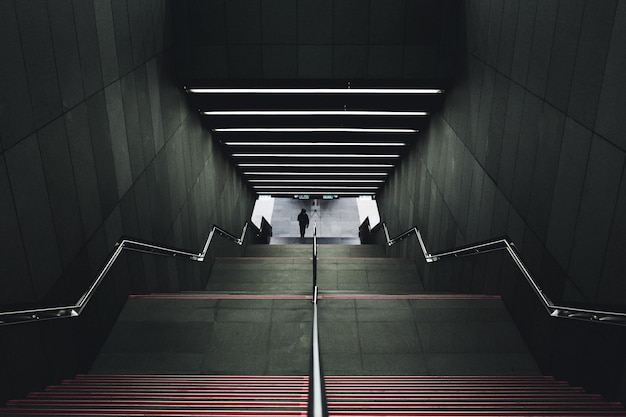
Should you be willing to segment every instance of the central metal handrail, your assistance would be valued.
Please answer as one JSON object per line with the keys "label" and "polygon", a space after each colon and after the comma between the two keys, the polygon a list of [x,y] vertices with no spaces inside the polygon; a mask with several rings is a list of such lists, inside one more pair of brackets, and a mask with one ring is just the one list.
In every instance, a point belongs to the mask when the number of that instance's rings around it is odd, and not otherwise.
{"label": "central metal handrail", "polygon": [[317,232],[316,223],[314,223],[313,232],[313,255],[312,259],[313,265],[313,294],[312,298],[313,308],[313,323],[312,334],[311,363],[309,395],[308,417],[328,417],[328,410],[326,404],[323,376],[319,346],[318,319],[318,297],[317,274]]}
{"label": "central metal handrail", "polygon": [[239,245],[243,244],[249,222],[245,222],[240,238],[215,225],[211,229],[201,252],[197,253],[129,238],[122,238],[115,244],[115,248],[94,280],[75,304],[60,306],[28,309],[0,312],[0,326],[63,318],[76,317],[80,315],[124,249],[157,255],[188,258],[193,261],[202,262],[205,258],[215,234],[225,237]]}
{"label": "central metal handrail", "polygon": [[312,255],[313,255],[312,259],[313,265],[313,288],[315,289],[317,286],[317,257],[318,259],[317,252],[317,231],[316,222],[314,223],[313,232],[313,246],[312,251],[313,251]]}
{"label": "central metal handrail", "polygon": [[313,320],[311,362],[308,417],[326,417],[328,414],[325,405],[323,381],[322,369],[320,356],[319,343],[318,320],[317,286],[314,291],[313,308]]}
{"label": "central metal handrail", "polygon": [[431,254],[427,249],[420,231],[416,225],[394,238],[390,238],[389,231],[384,221],[382,224],[389,247],[414,234],[417,238],[424,257],[427,263],[487,253],[500,250],[505,250],[513,261],[535,293],[548,313],[553,317],[580,320],[591,322],[601,322],[622,325],[626,326],[626,312],[608,311],[593,309],[558,305],[552,302],[534,278],[518,252],[514,243],[505,237],[450,250],[435,254]]}

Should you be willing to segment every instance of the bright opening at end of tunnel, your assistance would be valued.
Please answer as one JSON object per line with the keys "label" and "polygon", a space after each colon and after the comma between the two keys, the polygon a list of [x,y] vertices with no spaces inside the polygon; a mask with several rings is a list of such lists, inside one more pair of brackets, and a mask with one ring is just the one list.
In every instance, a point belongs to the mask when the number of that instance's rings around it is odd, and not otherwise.
{"label": "bright opening at end of tunnel", "polygon": [[272,238],[296,238],[300,237],[299,230],[298,216],[302,209],[306,210],[310,225],[305,232],[305,237],[313,237],[313,224],[317,225],[317,236],[323,238],[359,238],[359,227],[367,217],[372,228],[380,222],[380,218],[377,203],[371,196],[328,198],[309,198],[300,195],[301,198],[260,195],[255,203],[251,221],[260,228],[263,217],[272,227]]}

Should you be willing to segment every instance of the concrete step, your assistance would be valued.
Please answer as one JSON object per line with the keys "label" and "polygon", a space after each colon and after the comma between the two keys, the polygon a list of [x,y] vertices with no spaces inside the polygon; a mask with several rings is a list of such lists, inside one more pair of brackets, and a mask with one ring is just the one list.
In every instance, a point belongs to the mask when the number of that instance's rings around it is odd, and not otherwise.
{"label": "concrete step", "polygon": [[[104,375],[79,375],[58,385],[48,386],[45,391],[30,393],[27,398],[8,401],[6,408],[0,408],[0,415],[13,416],[48,416],[52,415],[79,416],[204,416],[231,417],[307,416],[309,379],[307,375],[282,376],[228,375],[144,375],[108,374]],[[329,416],[448,416],[589,416],[626,416],[623,405],[617,402],[608,402],[598,395],[588,394],[578,387],[544,376],[360,376],[325,376],[325,385]]]}
{"label": "concrete step", "polygon": [[437,377],[403,376],[328,376],[324,378],[330,415],[353,416],[371,415],[430,416],[467,416],[471,415],[504,416],[576,416],[623,415],[624,409],[620,403],[604,401],[601,396],[588,394],[578,387],[572,387],[567,383],[543,376],[443,376]]}
{"label": "concrete step", "polygon": [[[340,291],[321,291],[318,307],[320,341],[325,373],[329,375],[424,375],[539,375],[540,372],[499,297],[431,294],[397,294],[389,295]],[[312,314],[310,294],[199,293],[157,294],[129,298],[92,369],[94,374],[129,373],[141,374],[150,373],[301,375],[309,370]]]}
{"label": "concrete step", "polygon": [[424,292],[424,287],[416,266],[412,260],[401,258],[329,258],[321,257],[318,262],[318,287],[321,292],[331,291],[335,292],[381,294],[419,294]]}
{"label": "concrete step", "polygon": [[318,315],[319,315],[320,346],[326,375],[492,375],[496,376],[517,375],[541,375],[537,365],[499,297],[419,294],[409,295],[351,294],[327,293],[321,292]]}
{"label": "concrete step", "polygon": [[[247,246],[245,254],[248,257],[301,257],[308,258],[312,257],[312,244],[281,244],[263,245],[256,244]],[[380,245],[355,245],[333,244],[322,244],[318,246],[318,257],[355,257],[359,258],[368,257],[385,257],[385,248]]]}
{"label": "concrete step", "polygon": [[111,375],[78,375],[75,379],[62,381],[61,385],[47,387],[45,392],[30,393],[28,398],[8,401],[7,408],[0,409],[0,415],[38,416],[43,415],[102,416],[201,416],[305,416],[308,403],[308,376],[279,376],[209,375],[196,376],[182,375]]}
{"label": "concrete step", "polygon": [[308,292],[312,292],[312,261],[305,258],[289,258],[285,257],[271,258],[259,258],[244,257],[240,258],[217,258],[206,286],[206,291],[230,292],[243,292],[266,294],[286,294]]}
{"label": "concrete step", "polygon": [[[360,245],[361,243],[359,237],[318,237],[317,240],[318,245],[326,245],[330,244],[339,245]],[[311,237],[299,238],[301,237],[270,237],[270,245],[283,245],[292,244],[303,245],[307,245],[311,246],[313,243],[313,238]]]}
{"label": "concrete step", "polygon": [[[269,294],[284,294],[310,292],[312,287],[313,267],[311,258],[289,257],[243,257],[239,258],[217,258],[206,287],[206,291],[227,292],[241,292]],[[376,258],[338,257],[320,256],[317,265],[319,291],[338,291],[392,294],[413,294],[422,293],[424,288],[415,264],[411,259],[387,258]]]}
{"label": "concrete step", "polygon": [[194,293],[190,294],[157,294],[145,296],[135,296],[128,299],[91,369],[92,374],[166,374],[301,375],[308,373],[310,363],[311,326],[313,314],[309,295],[290,295],[286,298],[279,295]]}

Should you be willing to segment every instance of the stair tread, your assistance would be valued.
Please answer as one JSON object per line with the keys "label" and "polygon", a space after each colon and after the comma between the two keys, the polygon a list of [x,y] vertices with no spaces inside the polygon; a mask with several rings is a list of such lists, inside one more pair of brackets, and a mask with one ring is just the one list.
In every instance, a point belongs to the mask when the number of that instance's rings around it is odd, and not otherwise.
{"label": "stair tread", "polygon": [[[25,399],[9,401],[6,408],[0,408],[0,415],[42,416],[48,415],[95,416],[201,416],[228,417],[303,416],[307,414],[309,378],[305,375],[256,375],[112,374],[81,374],[72,379],[64,380],[61,385],[50,386],[43,392],[32,393]],[[413,375],[351,376],[334,375],[325,377],[329,416],[414,416],[626,416],[622,403],[604,400],[600,395],[586,393],[580,388],[548,376],[535,375],[515,376],[427,376]]]}

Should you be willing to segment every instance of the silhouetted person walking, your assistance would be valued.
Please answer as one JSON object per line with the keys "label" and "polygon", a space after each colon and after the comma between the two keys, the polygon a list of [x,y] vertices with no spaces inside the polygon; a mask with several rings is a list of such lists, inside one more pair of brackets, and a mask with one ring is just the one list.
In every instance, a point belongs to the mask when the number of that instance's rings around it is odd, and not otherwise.
{"label": "silhouetted person walking", "polygon": [[300,213],[297,218],[297,219],[299,223],[300,235],[301,238],[304,238],[305,230],[309,225],[309,218],[307,214],[305,209],[302,209]]}

